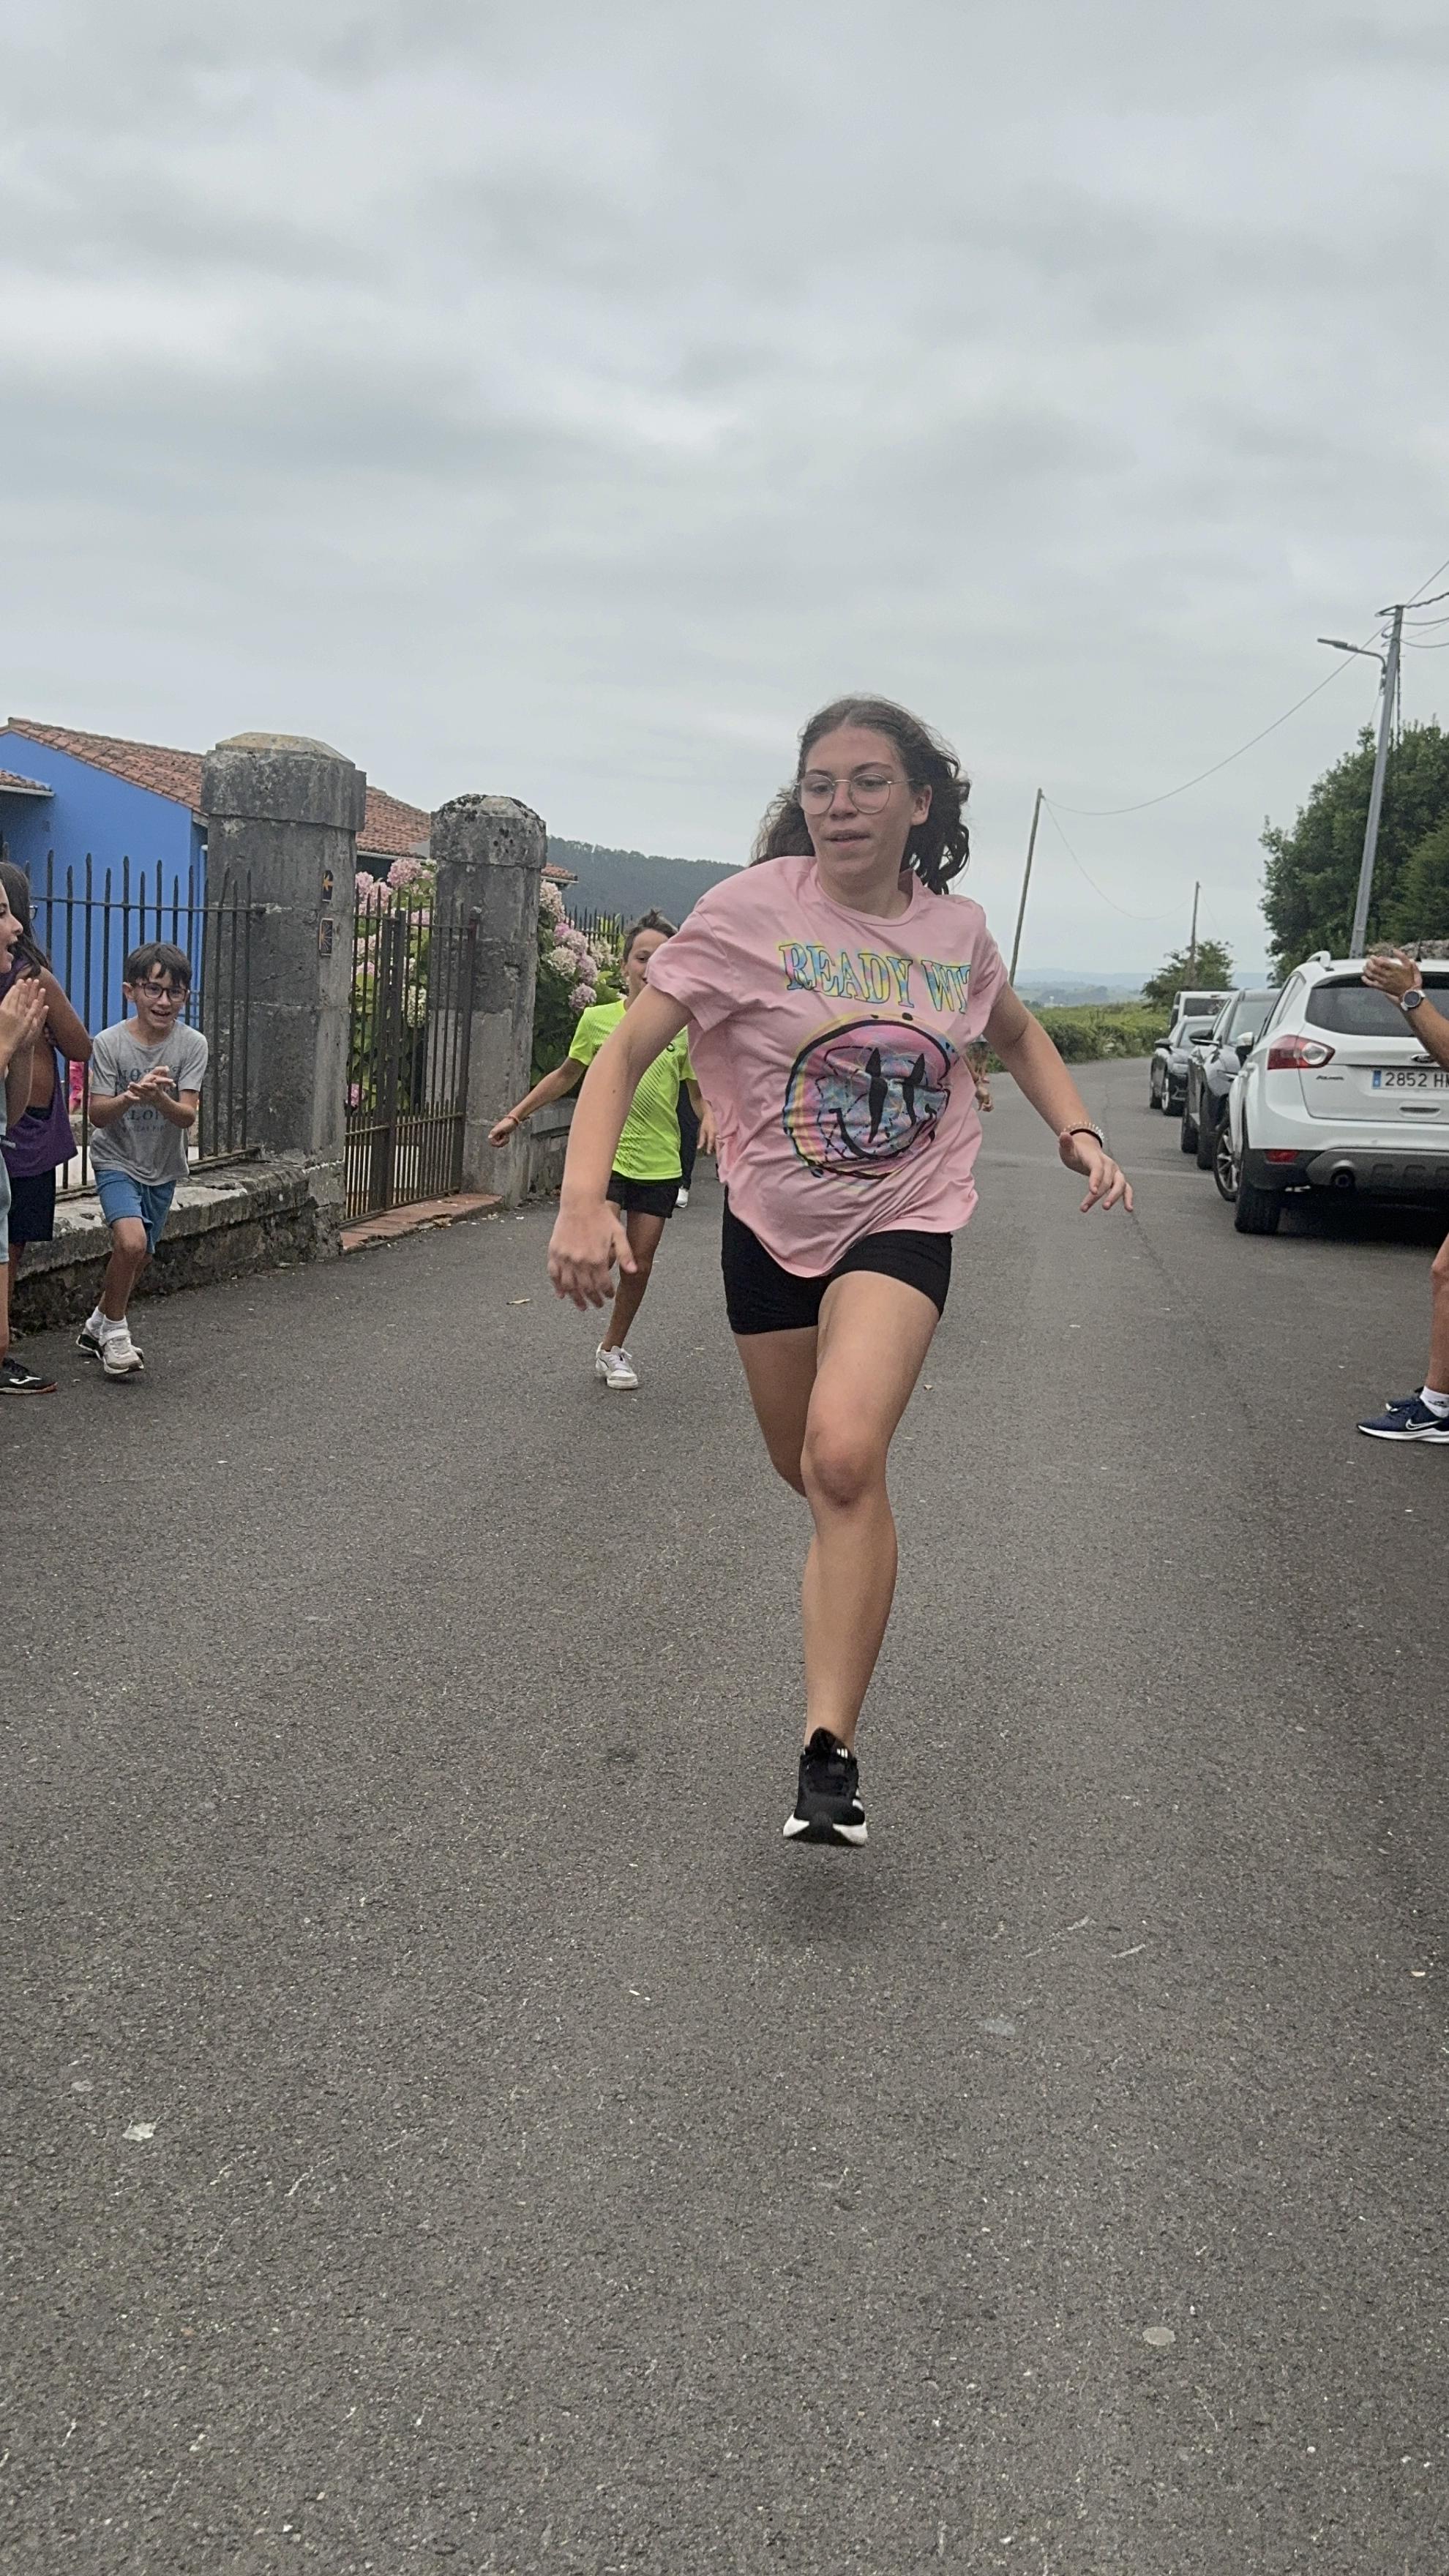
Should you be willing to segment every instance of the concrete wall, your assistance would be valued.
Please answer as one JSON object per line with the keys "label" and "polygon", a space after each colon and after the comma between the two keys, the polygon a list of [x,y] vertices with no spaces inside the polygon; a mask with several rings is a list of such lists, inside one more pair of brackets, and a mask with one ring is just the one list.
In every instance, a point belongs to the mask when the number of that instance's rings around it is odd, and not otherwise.
{"label": "concrete wall", "polygon": [[546,1105],[530,1119],[522,1133],[521,1148],[526,1156],[522,1194],[527,1197],[555,1196],[560,1188],[574,1101],[569,1098]]}
{"label": "concrete wall", "polygon": [[[167,1229],[136,1293],[143,1298],[208,1284],[285,1262],[309,1261],[338,1251],[343,1208],[334,1177],[308,1157],[283,1154],[210,1171],[179,1185]],[[109,1248],[108,1232],[96,1197],[89,1193],[58,1201],[54,1241],[30,1246],[11,1302],[15,1328],[37,1331],[84,1319],[95,1303]]]}

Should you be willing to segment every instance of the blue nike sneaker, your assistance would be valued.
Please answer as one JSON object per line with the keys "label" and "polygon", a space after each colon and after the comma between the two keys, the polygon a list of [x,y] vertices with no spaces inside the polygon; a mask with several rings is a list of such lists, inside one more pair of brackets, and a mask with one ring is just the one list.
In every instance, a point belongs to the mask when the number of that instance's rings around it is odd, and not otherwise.
{"label": "blue nike sneaker", "polygon": [[1419,1393],[1394,1402],[1380,1415],[1361,1421],[1357,1427],[1363,1434],[1380,1439],[1449,1444],[1449,1416],[1441,1415],[1424,1403]]}

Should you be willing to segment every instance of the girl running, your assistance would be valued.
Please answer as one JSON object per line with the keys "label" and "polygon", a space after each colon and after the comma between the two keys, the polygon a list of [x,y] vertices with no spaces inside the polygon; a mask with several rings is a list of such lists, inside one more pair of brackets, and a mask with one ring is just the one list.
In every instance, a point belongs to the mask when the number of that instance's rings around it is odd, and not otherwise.
{"label": "girl running", "polygon": [[722,1253],[727,1311],[766,1448],[776,1471],[808,1501],[815,1527],[802,1582],[807,1739],[787,1838],[863,1845],[867,1833],[853,1743],[890,1610],[898,1555],[886,1484],[887,1455],[947,1299],[953,1238],[976,1204],[972,1170],[982,1135],[965,1051],[983,1036],[1056,1137],[1062,1162],[1088,1183],[1082,1210],[1133,1201],[1055,1046],[1012,990],[980,907],[943,891],[967,862],[966,781],[952,752],[915,717],[883,699],[846,698],[822,710],[803,731],[796,777],[765,816],[751,867],[709,890],[651,965],[648,984],[591,1065],[574,1119],[548,1267],[557,1291],[581,1307],[605,1302],[614,1265],[631,1270],[634,1250],[610,1201],[613,1152],[640,1076],[685,1027],[714,1112],[726,1196]]}
{"label": "girl running", "polygon": [[[608,1326],[595,1354],[595,1372],[612,1391],[636,1390],[640,1380],[626,1340],[646,1291],[665,1222],[673,1215],[683,1183],[678,1103],[682,1084],[700,1121],[702,1148],[713,1152],[713,1135],[683,1035],[684,1014],[676,1011],[668,1038],[657,1038],[640,1060],[638,1076],[611,1139],[611,1165],[606,1175],[606,1203],[614,1228],[626,1247]],[[582,1013],[563,1064],[545,1077],[490,1129],[490,1143],[500,1147],[537,1108],[572,1091],[610,1036],[645,995],[651,962],[676,929],[660,912],[650,910],[626,930],[622,953],[625,999],[593,1006]]]}

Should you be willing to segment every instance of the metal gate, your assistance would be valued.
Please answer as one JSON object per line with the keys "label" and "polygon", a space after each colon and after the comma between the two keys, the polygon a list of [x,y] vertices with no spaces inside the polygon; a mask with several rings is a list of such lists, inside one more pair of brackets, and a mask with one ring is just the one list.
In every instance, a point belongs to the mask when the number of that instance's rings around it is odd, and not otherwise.
{"label": "metal gate", "polygon": [[361,898],[356,919],[348,1054],[347,1149],[348,1216],[356,1218],[456,1192],[461,1184],[478,925],[477,912],[448,917],[437,909],[431,884],[425,881],[398,891],[379,883],[374,901]]}

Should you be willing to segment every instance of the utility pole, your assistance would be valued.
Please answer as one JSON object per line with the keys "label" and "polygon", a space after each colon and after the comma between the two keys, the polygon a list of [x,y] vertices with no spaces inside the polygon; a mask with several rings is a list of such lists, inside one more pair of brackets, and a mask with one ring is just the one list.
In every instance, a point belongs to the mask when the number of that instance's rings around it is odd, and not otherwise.
{"label": "utility pole", "polygon": [[1031,876],[1040,815],[1043,801],[1043,791],[1038,787],[1035,798],[1014,940],[1008,976],[1008,982],[1014,985],[1021,944],[1028,892]]}
{"label": "utility pole", "polygon": [[1200,891],[1200,882],[1195,882],[1192,913],[1188,970],[1188,979],[1190,983],[1196,980],[1197,931]]}
{"label": "utility pole", "polygon": [[1383,673],[1383,686],[1377,744],[1357,894],[1349,947],[1350,957],[1361,957],[1364,953],[1384,787],[1388,746],[1396,695],[1404,606],[1400,603],[1391,609],[1392,624]]}

